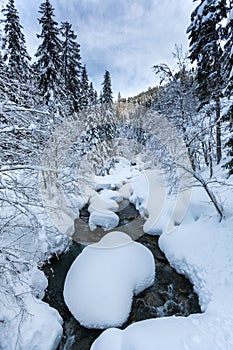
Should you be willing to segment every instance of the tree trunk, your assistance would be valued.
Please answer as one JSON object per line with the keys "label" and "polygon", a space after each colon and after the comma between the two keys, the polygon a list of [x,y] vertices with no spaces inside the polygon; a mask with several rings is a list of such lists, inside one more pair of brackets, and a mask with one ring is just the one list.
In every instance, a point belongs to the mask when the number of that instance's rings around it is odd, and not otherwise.
{"label": "tree trunk", "polygon": [[223,208],[221,204],[218,200],[213,192],[208,186],[207,182],[201,177],[201,175],[194,172],[193,174],[194,178],[200,182],[208,195],[216,210],[219,215],[219,222],[221,222],[224,217],[224,212]]}
{"label": "tree trunk", "polygon": [[209,160],[210,177],[210,179],[213,175],[213,166],[212,153],[212,149],[210,141],[208,144]]}
{"label": "tree trunk", "polygon": [[220,100],[219,95],[216,99],[216,150],[217,164],[219,164],[221,160],[222,156],[221,141],[221,128],[220,113],[221,109],[220,108]]}

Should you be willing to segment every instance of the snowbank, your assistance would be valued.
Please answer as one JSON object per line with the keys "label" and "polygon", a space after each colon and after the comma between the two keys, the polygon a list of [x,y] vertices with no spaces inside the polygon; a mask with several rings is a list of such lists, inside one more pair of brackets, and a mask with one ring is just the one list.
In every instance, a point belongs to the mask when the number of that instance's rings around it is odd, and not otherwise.
{"label": "snowbank", "polygon": [[218,223],[216,216],[210,220],[204,219],[198,220],[194,225],[184,223],[171,235],[162,235],[159,240],[160,247],[165,253],[171,265],[179,272],[187,275],[194,285],[195,290],[199,296],[199,300],[202,310],[221,313],[225,315],[229,314],[233,314],[233,304],[232,300],[233,290],[233,238],[232,231],[233,219]]}
{"label": "snowbank", "polygon": [[29,298],[27,301],[27,305],[30,315],[27,322],[22,325],[21,332],[25,335],[22,339],[22,349],[27,350],[56,350],[61,338],[63,331],[62,325],[63,321],[58,312],[47,304],[37,299]]}
{"label": "snowbank", "polygon": [[[47,304],[37,298],[37,297],[42,298],[44,294],[44,290],[47,286],[47,280],[42,272],[35,266],[30,270],[22,273],[19,281],[11,287],[12,294],[10,295],[0,292],[0,299],[3,305],[8,305],[8,308],[4,307],[0,307],[0,349],[9,350],[21,349],[26,350],[56,350],[59,343],[63,332],[62,326],[63,322],[58,312]],[[8,282],[10,286],[13,282],[8,277]]]}
{"label": "snowbank", "polygon": [[192,315],[188,317],[171,317],[152,319],[135,323],[122,331],[118,329],[109,329],[102,333],[100,337],[92,344],[91,350],[143,350],[211,350],[232,350],[233,346],[233,338],[232,329],[233,317],[227,318],[221,318],[216,315],[207,315],[203,318],[198,315]]}
{"label": "snowbank", "polygon": [[153,284],[155,275],[155,265],[152,253],[147,248],[140,244],[132,241],[130,237],[122,232],[114,231],[103,237],[100,242],[86,247],[73,263],[66,277],[64,288],[64,299],[69,309],[75,318],[84,326],[88,328],[105,328],[115,326],[121,326],[127,319],[131,309],[133,295],[139,293]]}
{"label": "snowbank", "polygon": [[160,247],[166,255],[170,263],[177,271],[186,275],[191,280],[198,295],[203,314],[190,315],[189,317],[170,317],[153,319],[135,323],[124,330],[108,329],[93,343],[91,350],[105,350],[109,349],[120,350],[152,350],[156,349],[161,350],[171,349],[176,350],[198,350],[202,349],[227,350],[233,350],[233,303],[232,299],[233,291],[233,238],[232,231],[233,217],[219,224],[216,217],[209,219],[205,217],[195,222],[188,220],[178,227],[173,234],[161,234],[159,241]]}
{"label": "snowbank", "polygon": [[129,198],[131,202],[135,204],[136,208],[138,209],[142,216],[146,218],[146,221],[143,227],[144,232],[149,232],[154,229],[155,225],[157,232],[161,231],[161,227],[157,224],[160,217],[164,208],[165,201],[166,197],[166,190],[163,177],[159,170],[147,170],[134,177],[130,182],[133,192],[132,196]]}
{"label": "snowbank", "polygon": [[166,183],[164,175],[160,169],[148,169],[143,171],[142,167],[133,166],[128,162],[121,159],[115,168],[111,169],[110,175],[103,176],[95,176],[95,186],[97,190],[102,189],[101,193],[97,193],[91,200],[92,202],[89,210],[91,213],[89,224],[91,229],[95,229],[97,226],[101,226],[105,229],[112,229],[118,225],[117,214],[117,203],[124,199],[128,199],[138,209],[140,213],[146,220],[143,229],[145,233],[158,234],[172,231],[175,227],[181,223],[189,205],[191,190],[181,191],[177,195],[172,197],[167,195]]}

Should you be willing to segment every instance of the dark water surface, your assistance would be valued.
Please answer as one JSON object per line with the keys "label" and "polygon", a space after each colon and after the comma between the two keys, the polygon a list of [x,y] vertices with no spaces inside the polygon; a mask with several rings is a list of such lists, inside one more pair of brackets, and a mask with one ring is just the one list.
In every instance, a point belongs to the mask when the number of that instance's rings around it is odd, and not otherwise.
{"label": "dark water surface", "polygon": [[[135,297],[133,301],[131,314],[127,322],[123,325],[122,329],[134,322],[150,318],[177,315],[188,316],[189,314],[201,312],[197,296],[193,291],[193,287],[189,280],[182,275],[178,274],[169,264],[165,256],[158,247],[158,236],[154,236],[143,234],[142,228],[144,220],[138,216],[138,213],[132,204],[123,209],[120,214],[120,225],[127,224],[122,231],[140,237],[136,240],[150,249],[154,255],[156,267],[156,276],[155,283],[149,288]],[[69,250],[60,256],[59,259],[54,257],[49,264],[45,265],[43,269],[48,279],[48,286],[45,296],[44,301],[48,303],[53,307],[57,309],[64,321],[64,336],[57,350],[89,350],[92,343],[104,330],[99,330],[87,329],[80,325],[73,317],[66,306],[63,300],[63,286],[66,275],[74,259],[80,254],[85,246],[74,241]],[[82,228],[88,229],[82,217]],[[76,222],[76,235],[79,231],[80,227]],[[84,209],[82,214],[84,218],[87,214]],[[103,233],[99,228],[98,230],[99,234]]]}

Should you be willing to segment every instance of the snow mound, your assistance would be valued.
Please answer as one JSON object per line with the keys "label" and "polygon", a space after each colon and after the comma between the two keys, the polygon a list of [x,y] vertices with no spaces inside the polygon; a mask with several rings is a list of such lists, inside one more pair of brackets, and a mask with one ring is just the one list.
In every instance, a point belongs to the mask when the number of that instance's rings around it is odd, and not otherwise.
{"label": "snow mound", "polygon": [[152,319],[134,323],[122,331],[114,328],[106,330],[100,336],[91,346],[91,350],[143,350],[166,350],[170,349],[175,350],[208,350],[212,349],[217,350],[231,350],[233,346],[232,322],[233,318],[229,319],[222,319],[217,316],[211,315],[201,318],[200,315],[192,315],[188,317],[171,317]]}
{"label": "snow mound", "polygon": [[109,210],[105,210],[104,212],[102,211],[96,211],[91,213],[89,219],[89,225],[91,230],[94,230],[97,226],[101,227],[105,230],[109,230],[114,228],[118,226],[119,222],[119,218],[118,215],[113,212]]}
{"label": "snow mound", "polygon": [[104,191],[100,194],[95,194],[90,200],[90,204],[87,210],[90,212],[89,223],[90,228],[93,230],[98,226],[102,227],[107,230],[115,228],[119,222],[119,217],[114,212],[118,210],[119,206],[115,200],[111,198],[121,199],[120,195],[117,191],[113,194],[114,191]]}
{"label": "snow mound", "polygon": [[92,244],[91,248],[115,248],[126,245],[133,243],[131,237],[124,233],[120,231],[114,231],[105,235],[99,242]]}
{"label": "snow mound", "polygon": [[149,249],[138,243],[132,241],[130,237],[121,232],[115,231],[104,236],[100,242],[86,247],[80,255],[76,258],[67,274],[64,287],[64,299],[69,309],[75,318],[84,326],[88,328],[104,328],[120,326],[126,321],[130,313],[133,295],[139,293],[153,284],[155,276],[155,265],[153,256]]}

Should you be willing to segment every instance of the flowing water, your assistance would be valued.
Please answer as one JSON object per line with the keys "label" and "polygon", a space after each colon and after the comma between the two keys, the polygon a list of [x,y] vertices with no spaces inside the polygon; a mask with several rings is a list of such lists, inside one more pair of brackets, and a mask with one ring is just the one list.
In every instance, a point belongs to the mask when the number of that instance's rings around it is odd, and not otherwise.
{"label": "flowing water", "polygon": [[[143,244],[151,250],[155,258],[156,270],[156,278],[154,284],[149,288],[133,299],[132,310],[129,318],[122,328],[123,329],[134,322],[150,318],[177,315],[188,316],[189,314],[201,312],[197,296],[193,291],[193,287],[189,280],[182,275],[178,274],[169,264],[165,256],[158,247],[158,236],[153,236],[144,234],[142,228],[144,220],[140,217],[138,212],[132,204],[128,204],[119,212],[121,231],[124,224],[124,231],[134,237],[140,237],[136,240]],[[43,269],[48,279],[48,286],[45,296],[44,301],[49,303],[50,305],[58,310],[64,321],[64,334],[60,344],[57,350],[89,350],[92,343],[104,330],[99,330],[87,329],[81,326],[73,317],[67,308],[63,300],[63,287],[66,274],[70,266],[76,257],[80,254],[85,246],[74,241],[69,250],[61,255],[58,259],[55,256]],[[88,213],[85,207],[81,214],[81,222],[79,218],[76,223],[76,231],[74,238],[77,242],[77,236],[82,229],[84,235],[90,233],[87,225]],[[102,229],[97,229],[96,233],[99,238],[105,234]]]}

